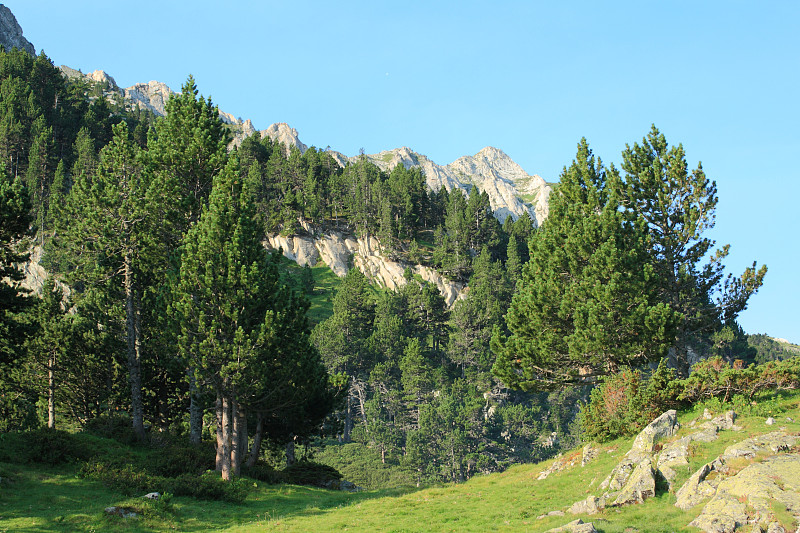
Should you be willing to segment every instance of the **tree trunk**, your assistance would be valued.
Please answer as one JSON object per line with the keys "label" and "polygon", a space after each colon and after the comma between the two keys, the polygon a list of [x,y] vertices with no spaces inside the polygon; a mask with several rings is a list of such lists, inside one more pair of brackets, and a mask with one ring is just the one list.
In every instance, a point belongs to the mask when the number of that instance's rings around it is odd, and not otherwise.
{"label": "tree trunk", "polygon": [[352,412],[352,395],[348,393],[346,401],[345,416],[345,420],[342,439],[344,443],[350,443],[350,435],[353,423]]}
{"label": "tree trunk", "polygon": [[51,353],[48,362],[48,428],[55,429],[55,366],[56,362],[54,353]]}
{"label": "tree trunk", "polygon": [[247,461],[245,466],[251,467],[255,465],[260,453],[260,449],[263,437],[263,428],[264,430],[263,415],[258,412],[257,419],[257,424],[254,436],[253,444]]}
{"label": "tree trunk", "polygon": [[202,434],[203,410],[197,392],[197,385],[195,373],[195,368],[192,367],[187,370],[187,375],[189,379],[190,405],[190,442],[196,445],[200,445]]}
{"label": "tree trunk", "polygon": [[286,445],[286,449],[285,453],[286,457],[286,467],[293,465],[296,461],[295,454],[295,450],[294,435],[291,435],[289,440]]}
{"label": "tree trunk", "polygon": [[[241,467],[241,451],[242,429],[238,403],[235,399],[231,399],[231,439],[230,454],[231,470],[233,475],[238,476],[240,475]],[[244,438],[246,439],[246,434]]]}
{"label": "tree trunk", "polygon": [[141,362],[140,315],[133,276],[133,271],[130,250],[124,257],[124,275],[126,310],[127,346],[129,381],[131,392],[131,413],[133,428],[139,442],[146,442],[146,437],[143,422],[143,410],[141,376]]}
{"label": "tree trunk", "polygon": [[365,406],[365,395],[364,384],[360,382],[354,385],[358,398],[361,417],[364,425],[365,434],[369,434]]}
{"label": "tree trunk", "polygon": [[221,476],[223,480],[227,481],[231,480],[231,436],[232,432],[231,415],[231,400],[228,393],[223,393],[222,398],[222,445],[221,464],[218,468],[221,472]]}
{"label": "tree trunk", "polygon": [[245,461],[248,453],[249,435],[247,417],[246,411],[240,406],[239,409],[240,438],[240,446],[239,451],[240,463]]}
{"label": "tree trunk", "polygon": [[222,472],[223,436],[222,426],[223,424],[223,404],[221,395],[218,392],[215,404],[216,420],[216,471]]}

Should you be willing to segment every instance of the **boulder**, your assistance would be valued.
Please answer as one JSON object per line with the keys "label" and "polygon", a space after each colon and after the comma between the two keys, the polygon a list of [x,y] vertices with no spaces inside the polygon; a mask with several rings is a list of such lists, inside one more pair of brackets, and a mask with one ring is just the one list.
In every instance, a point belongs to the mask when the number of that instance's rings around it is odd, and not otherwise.
{"label": "boulder", "polygon": [[745,525],[748,520],[746,505],[736,498],[726,495],[713,498],[704,508],[703,512],[694,520],[689,525],[700,529],[709,533],[732,533],[738,527]]}
{"label": "boulder", "polygon": [[657,442],[675,434],[679,426],[677,422],[677,415],[675,410],[669,410],[654,420],[643,429],[635,439],[629,455],[639,455],[652,453]]}
{"label": "boulder", "polygon": [[575,503],[566,511],[569,513],[575,515],[575,514],[590,515],[597,514],[604,506],[601,505],[601,499],[591,495],[585,499]]}
{"label": "boulder", "polygon": [[716,491],[716,487],[717,483],[712,483],[705,481],[708,474],[714,470],[713,463],[708,463],[702,467],[690,477],[676,493],[677,500],[675,506],[683,510],[688,510],[714,495]]}
{"label": "boulder", "polygon": [[152,492],[143,496],[143,498],[152,500],[156,500],[160,499],[161,495],[159,492]]}
{"label": "boulder", "polygon": [[131,509],[123,507],[117,506],[113,506],[105,508],[105,513],[109,515],[116,516],[127,519],[138,519],[140,515]]}
{"label": "boulder", "polygon": [[600,451],[590,443],[585,445],[582,451],[581,467],[583,467],[590,462],[598,457]]}
{"label": "boulder", "polygon": [[738,457],[753,458],[760,454],[778,453],[790,450],[800,440],[800,436],[794,435],[789,435],[782,431],[777,431],[769,433],[743,440],[728,447],[720,457],[724,461]]}
{"label": "boulder", "polygon": [[626,505],[636,503],[641,503],[646,499],[655,495],[655,479],[651,461],[650,459],[643,459],[635,468],[624,485],[616,496],[612,504],[614,506]]}
{"label": "boulder", "polygon": [[584,523],[581,519],[577,519],[565,525],[548,530],[546,533],[595,533],[597,532],[592,523]]}

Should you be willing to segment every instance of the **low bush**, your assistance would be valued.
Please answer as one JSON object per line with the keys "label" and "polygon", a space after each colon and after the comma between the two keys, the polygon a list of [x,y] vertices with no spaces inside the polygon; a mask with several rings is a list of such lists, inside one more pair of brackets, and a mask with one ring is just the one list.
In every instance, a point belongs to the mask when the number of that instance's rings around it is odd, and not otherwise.
{"label": "low bush", "polygon": [[145,471],[130,464],[120,465],[102,461],[94,461],[85,464],[81,471],[82,477],[99,481],[108,487],[128,495],[152,492],[170,493],[179,496],[187,496],[207,500],[219,500],[236,503],[244,502],[248,492],[248,484],[242,479],[225,482],[220,478],[218,473],[210,472],[199,475],[184,474],[174,477],[169,477],[150,475]]}
{"label": "low bush", "polygon": [[131,419],[127,414],[121,413],[115,413],[111,414],[104,414],[90,420],[84,425],[83,430],[88,433],[98,436],[108,438],[127,445],[135,444],[137,440],[136,436],[133,430]]}
{"label": "low bush", "polygon": [[44,428],[24,432],[17,432],[0,435],[0,461],[12,463],[38,463],[54,465],[87,460],[96,455],[97,451],[91,443],[75,435],[59,430]]}
{"label": "low bush", "polygon": [[800,357],[754,365],[745,366],[739,361],[730,364],[720,357],[713,357],[694,364],[688,379],[676,380],[673,372],[663,361],[648,379],[638,370],[624,369],[618,373],[607,377],[605,381],[592,391],[590,401],[581,411],[581,426],[585,438],[603,441],[624,436],[633,436],[655,418],[668,409],[680,406],[704,405],[717,413],[725,408],[732,408],[741,414],[768,416],[776,413],[776,405],[752,401],[761,393],[768,391],[796,389],[800,387]]}
{"label": "low bush", "polygon": [[648,377],[643,376],[642,371],[626,368],[616,374],[610,375],[597,387],[591,391],[589,403],[582,408],[580,416],[584,437],[602,442],[624,436],[631,436],[636,434],[655,418],[667,410],[678,406],[677,398],[680,392],[675,377],[674,371],[666,366],[666,360],[662,360],[657,369]]}
{"label": "low bush", "polygon": [[324,487],[328,482],[342,480],[342,475],[333,467],[326,465],[303,459],[285,468],[282,472],[286,483],[301,485],[308,485]]}
{"label": "low bush", "polygon": [[259,461],[251,467],[242,466],[242,475],[270,484],[277,484],[285,482],[285,478],[284,473],[263,462]]}
{"label": "low bush", "polygon": [[744,366],[740,363],[729,364],[720,357],[713,357],[695,364],[688,378],[680,382],[681,390],[680,399],[692,403],[714,398],[727,402],[738,394],[751,400],[756,394],[768,390],[784,390],[800,388],[800,356],[780,361],[772,361],[759,365]]}
{"label": "low bush", "polygon": [[191,445],[182,443],[168,442],[164,445],[159,447],[155,453],[150,454],[144,466],[149,474],[167,477],[176,477],[184,474],[197,475],[215,468],[215,449],[213,443],[205,441],[198,445]]}

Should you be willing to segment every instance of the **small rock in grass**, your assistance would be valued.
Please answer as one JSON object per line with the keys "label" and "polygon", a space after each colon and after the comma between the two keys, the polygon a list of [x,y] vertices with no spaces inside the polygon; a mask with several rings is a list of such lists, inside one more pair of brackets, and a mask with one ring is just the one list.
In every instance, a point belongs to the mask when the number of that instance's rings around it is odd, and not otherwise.
{"label": "small rock in grass", "polygon": [[153,500],[158,500],[161,496],[159,492],[152,492],[143,496],[143,498]]}
{"label": "small rock in grass", "polygon": [[772,417],[768,417],[765,422],[766,425],[771,425],[775,424],[776,420]]}
{"label": "small rock in grass", "polygon": [[135,512],[129,509],[122,507],[113,506],[105,508],[105,512],[110,515],[114,515],[123,518],[138,519],[139,515]]}

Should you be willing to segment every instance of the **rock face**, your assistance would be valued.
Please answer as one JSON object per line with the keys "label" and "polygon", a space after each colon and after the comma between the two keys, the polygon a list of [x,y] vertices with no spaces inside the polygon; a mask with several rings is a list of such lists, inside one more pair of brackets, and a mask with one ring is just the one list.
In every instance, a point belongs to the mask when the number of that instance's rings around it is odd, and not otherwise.
{"label": "rock face", "polygon": [[[444,187],[447,191],[458,190],[469,193],[474,185],[487,194],[495,216],[502,222],[511,215],[515,220],[526,212],[538,226],[547,216],[547,199],[552,189],[540,176],[528,174],[501,150],[491,147],[486,147],[473,156],[465,156],[446,166],[438,165],[423,155],[404,147],[367,156],[369,160],[384,170],[390,170],[400,163],[407,168],[420,167],[425,174],[428,186],[434,191]],[[530,204],[523,201],[523,196]]]}
{"label": "rock face", "polygon": [[122,91],[124,98],[132,103],[134,107],[138,104],[142,109],[147,109],[159,116],[164,116],[166,103],[170,96],[175,93],[165,84],[157,81],[151,81],[147,83],[139,83],[127,88]]}
{"label": "rock face", "polygon": [[[711,500],[705,505],[700,515],[688,525],[710,532],[733,532],[736,528],[749,524],[767,524],[769,528],[779,526],[772,509],[776,502],[795,515],[800,514],[800,456],[794,454],[773,455],[760,462],[754,462],[733,476],[717,479]],[[712,493],[711,486],[703,488]]]}
{"label": "rock face", "polygon": [[23,37],[23,32],[15,17],[9,8],[0,3],[0,44],[9,52],[13,47],[24,51],[32,55],[36,54],[34,46],[28,40]]}
{"label": "rock face", "polygon": [[[495,215],[502,223],[509,215],[516,219],[526,212],[538,226],[548,215],[547,201],[552,188],[539,176],[528,174],[506,154],[497,148],[486,147],[473,156],[465,156],[446,166],[438,165],[425,156],[405,147],[365,156],[382,170],[389,171],[399,164],[407,168],[418,167],[424,172],[428,186],[436,192],[443,187],[449,192],[456,189],[469,193],[474,185],[487,194]],[[279,123],[259,132],[262,138],[266,137],[284,144],[287,148],[296,147],[303,153],[308,147],[300,141],[297,130],[284,123]],[[348,157],[338,152],[328,151],[341,167],[356,161],[359,157]]]}
{"label": "rock face", "polygon": [[389,260],[382,255],[379,241],[373,237],[360,238],[334,231],[308,236],[293,236],[269,235],[264,244],[269,249],[282,249],[285,256],[303,266],[307,264],[312,267],[322,260],[337,276],[343,277],[352,266],[362,271],[367,278],[383,287],[395,290],[406,284],[405,271],[408,267],[425,280],[436,285],[448,306],[452,306],[454,302],[464,294],[464,285],[451,282],[434,270],[424,266],[407,264]]}
{"label": "rock face", "polygon": [[281,142],[286,148],[288,150],[294,147],[299,149],[301,153],[304,153],[308,147],[300,141],[298,131],[285,123],[276,123],[271,125],[266,129],[258,132],[262,139],[268,137],[274,142]]}

